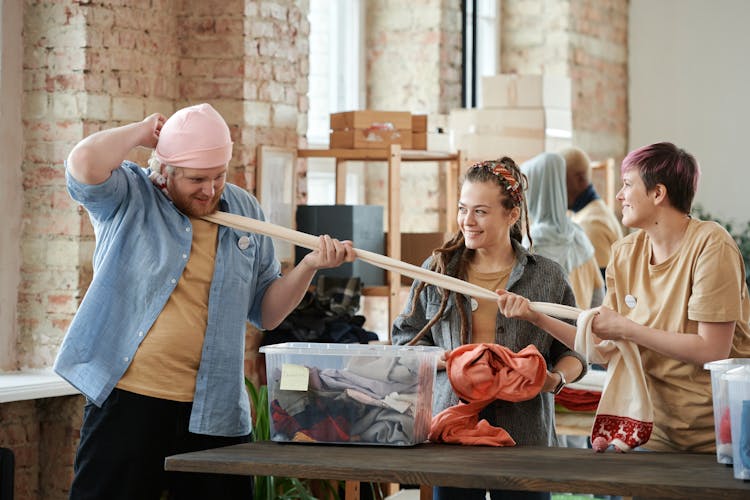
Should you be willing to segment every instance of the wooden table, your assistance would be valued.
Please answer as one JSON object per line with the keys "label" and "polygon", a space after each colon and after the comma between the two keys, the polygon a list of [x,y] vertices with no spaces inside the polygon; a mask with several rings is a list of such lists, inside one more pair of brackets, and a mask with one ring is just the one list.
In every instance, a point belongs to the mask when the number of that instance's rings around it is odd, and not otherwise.
{"label": "wooden table", "polygon": [[411,447],[362,446],[257,442],[171,456],[165,459],[165,469],[171,471],[204,472],[246,475],[274,475],[290,477],[464,487],[625,495],[666,498],[695,499],[750,499],[750,483],[734,479],[731,467],[716,463],[716,454],[676,454],[653,452],[620,453],[610,452],[598,454],[588,449],[528,447],[492,447],[427,444]]}

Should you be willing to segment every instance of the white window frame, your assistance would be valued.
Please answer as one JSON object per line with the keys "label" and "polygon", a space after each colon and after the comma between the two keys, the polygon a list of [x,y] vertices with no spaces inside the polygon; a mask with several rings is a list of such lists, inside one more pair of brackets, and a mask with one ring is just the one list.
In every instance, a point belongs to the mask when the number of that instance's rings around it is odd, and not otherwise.
{"label": "white window frame", "polygon": [[[466,35],[465,59],[466,63],[466,85],[464,89],[464,101],[467,107],[472,107],[473,100],[477,107],[482,107],[481,84],[482,77],[494,75],[500,72],[500,59],[501,49],[500,45],[501,7],[500,0],[466,0],[466,22],[464,28]],[[473,36],[472,25],[473,10],[476,3],[476,46],[472,45]],[[476,67],[472,63],[472,56],[476,51]]]}

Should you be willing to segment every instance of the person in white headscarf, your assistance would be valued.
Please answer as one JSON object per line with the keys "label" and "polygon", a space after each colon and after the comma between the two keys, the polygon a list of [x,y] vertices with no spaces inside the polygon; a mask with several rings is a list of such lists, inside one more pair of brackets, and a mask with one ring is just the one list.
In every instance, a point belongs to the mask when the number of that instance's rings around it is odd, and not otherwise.
{"label": "person in white headscarf", "polygon": [[[527,197],[530,223],[530,236],[535,253],[551,259],[560,264],[568,277],[575,296],[577,306],[585,309],[598,306],[602,303],[604,292],[604,283],[595,259],[593,246],[583,229],[572,221],[567,215],[566,165],[563,157],[555,153],[543,153],[522,164],[521,169],[528,179],[529,188]],[[524,241],[525,246],[529,247],[529,241]]]}

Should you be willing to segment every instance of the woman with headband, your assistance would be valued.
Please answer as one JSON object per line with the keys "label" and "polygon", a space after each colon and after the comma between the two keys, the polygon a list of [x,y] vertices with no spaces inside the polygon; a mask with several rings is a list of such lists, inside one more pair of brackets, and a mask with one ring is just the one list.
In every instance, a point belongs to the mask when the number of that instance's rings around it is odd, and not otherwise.
{"label": "woman with headband", "polygon": [[[512,159],[505,157],[499,160],[479,163],[469,168],[463,180],[458,209],[458,232],[426,260],[422,267],[476,284],[491,290],[506,289],[535,301],[575,305],[574,295],[560,266],[547,258],[531,254],[521,245],[523,223],[527,216],[524,191],[527,187],[526,179]],[[449,351],[465,344],[499,344],[516,353],[530,345],[535,346],[545,359],[548,369],[542,391],[529,400],[515,403],[496,399],[479,414],[492,425],[504,428],[518,445],[557,446],[554,416],[554,395],[569,381],[578,380],[586,369],[580,356],[533,324],[499,315],[497,303],[476,299],[420,282],[414,281],[405,311],[393,322],[392,337],[393,344],[434,345]],[[439,370],[434,391],[433,415],[459,402],[444,370]],[[485,490],[438,487],[434,491],[435,500],[485,498]],[[550,499],[550,494],[545,492],[491,491],[491,498]]]}

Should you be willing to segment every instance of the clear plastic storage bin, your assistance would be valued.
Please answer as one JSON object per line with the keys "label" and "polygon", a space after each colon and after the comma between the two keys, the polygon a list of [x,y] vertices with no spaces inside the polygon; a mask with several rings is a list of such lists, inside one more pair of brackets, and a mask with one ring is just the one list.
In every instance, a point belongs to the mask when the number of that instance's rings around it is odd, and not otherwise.
{"label": "clear plastic storage bin", "polygon": [[750,481],[750,364],[731,369],[722,376],[727,385],[731,422],[734,478]]}
{"label": "clear plastic storage bin", "polygon": [[711,376],[716,443],[717,462],[727,464],[733,464],[732,437],[729,404],[729,400],[727,390],[727,382],[721,378],[727,371],[745,365],[750,365],[750,359],[746,358],[732,358],[705,363],[704,368],[711,371]]}
{"label": "clear plastic storage bin", "polygon": [[311,442],[405,446],[415,445],[427,441],[431,420],[432,398],[438,358],[442,352],[442,348],[422,346],[399,346],[366,344],[285,343],[260,347],[266,358],[271,439],[280,442]]}

